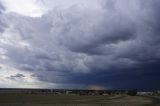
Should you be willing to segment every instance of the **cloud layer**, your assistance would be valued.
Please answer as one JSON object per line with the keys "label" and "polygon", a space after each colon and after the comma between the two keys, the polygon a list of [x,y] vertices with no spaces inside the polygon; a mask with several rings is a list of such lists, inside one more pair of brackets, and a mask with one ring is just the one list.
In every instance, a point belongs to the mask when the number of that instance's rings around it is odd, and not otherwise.
{"label": "cloud layer", "polygon": [[[0,64],[12,67],[23,72],[28,72],[32,73],[31,77],[43,82],[57,84],[66,87],[73,86],[71,87],[103,86],[107,88],[118,88],[122,89],[127,88],[146,88],[150,89],[155,88],[160,88],[158,81],[160,81],[159,75],[160,43],[160,23],[159,18],[160,0],[125,0],[121,1],[117,0],[99,0],[101,1],[94,0],[93,7],[91,1],[74,2],[70,0],[68,4],[63,1],[61,5],[66,6],[65,8],[59,4],[52,6],[51,1],[47,0],[44,4],[49,7],[48,11],[40,17],[23,16],[22,14],[14,13],[1,13],[6,9],[0,3],[0,31],[1,35],[0,42]],[[6,78],[10,78],[9,79],[24,78],[25,75],[18,73]],[[41,0],[35,3],[43,3]],[[147,86],[148,82],[150,87]]]}

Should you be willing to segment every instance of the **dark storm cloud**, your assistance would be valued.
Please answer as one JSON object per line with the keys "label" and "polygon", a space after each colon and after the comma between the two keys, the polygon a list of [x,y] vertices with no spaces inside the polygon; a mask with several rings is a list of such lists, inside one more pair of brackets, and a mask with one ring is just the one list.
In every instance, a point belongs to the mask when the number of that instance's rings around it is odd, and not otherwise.
{"label": "dark storm cloud", "polygon": [[0,3],[0,14],[1,14],[3,10],[4,12],[5,8],[1,3],[1,0]]}
{"label": "dark storm cloud", "polygon": [[33,76],[43,81],[57,83],[66,84],[104,85],[103,86],[114,88],[159,88],[158,82],[160,74],[158,71],[159,69],[160,49],[160,22],[159,18],[160,0],[125,0],[121,1],[115,0],[108,0],[106,1],[102,0],[103,4],[99,3],[101,8],[87,8],[77,5],[72,6],[66,9],[57,8],[38,18],[26,17],[16,14],[8,14],[4,16],[6,20],[7,24],[11,25],[10,30],[16,37],[12,38],[12,40],[2,45],[7,51],[5,55],[9,60],[8,64],[18,69],[33,72]]}
{"label": "dark storm cloud", "polygon": [[76,85],[76,83],[88,85],[102,85],[107,88],[107,87],[111,89],[159,89],[160,87],[159,83],[160,77],[159,79],[160,74],[159,69],[160,71],[160,61],[156,62],[155,62],[144,64],[145,63],[140,64],[137,66],[133,68],[122,69],[116,70],[113,68],[108,72],[105,70],[101,71],[103,72],[98,72],[98,71],[94,73],[85,74],[71,75],[74,77],[70,77],[70,82],[75,83]]}
{"label": "dark storm cloud", "polygon": [[3,11],[5,11],[5,7],[1,4],[1,0],[0,2],[0,33],[3,32],[5,27],[7,27],[7,25],[3,22],[3,18],[2,17]]}

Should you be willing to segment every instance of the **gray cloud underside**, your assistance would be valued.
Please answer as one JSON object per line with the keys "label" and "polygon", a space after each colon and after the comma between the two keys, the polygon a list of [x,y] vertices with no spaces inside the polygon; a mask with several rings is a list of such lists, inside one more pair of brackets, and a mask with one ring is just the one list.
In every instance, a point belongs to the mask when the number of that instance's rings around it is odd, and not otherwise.
{"label": "gray cloud underside", "polygon": [[[6,50],[6,55],[8,59],[6,63],[11,65],[19,69],[27,71],[31,71],[34,73],[33,77],[37,77],[41,80],[49,82],[60,83],[72,83],[71,79],[75,76],[81,79],[81,75],[95,73],[99,75],[98,73],[111,74],[112,72],[116,74],[120,71],[122,73],[126,73],[121,70],[126,70],[130,71],[129,69],[136,67],[142,64],[146,63],[146,64],[159,62],[160,56],[160,19],[159,11],[160,9],[160,0],[122,0],[124,1],[112,0],[105,1],[101,0],[105,3],[100,3],[101,9],[95,10],[91,8],[82,8],[81,6],[75,5],[67,9],[62,9],[58,8],[48,12],[39,18],[25,17],[14,13],[8,14],[3,15],[4,22],[0,21],[0,32],[3,32],[5,24],[11,27],[8,27],[12,33],[16,33],[18,37],[16,37],[11,40],[14,45],[6,44],[0,44],[0,47]],[[18,42],[24,42],[28,45],[23,46],[22,48]],[[95,79],[97,83],[103,81]],[[0,11],[3,6],[0,5]],[[131,70],[133,74],[134,70]],[[116,75],[112,77],[117,77]]]}

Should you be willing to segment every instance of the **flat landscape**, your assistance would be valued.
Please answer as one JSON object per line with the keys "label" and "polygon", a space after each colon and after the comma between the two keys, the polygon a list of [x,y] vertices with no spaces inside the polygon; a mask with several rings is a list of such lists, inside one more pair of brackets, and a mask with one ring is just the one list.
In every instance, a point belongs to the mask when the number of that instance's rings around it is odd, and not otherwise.
{"label": "flat landscape", "polygon": [[156,96],[135,96],[118,95],[102,96],[87,96],[81,95],[83,96],[77,95],[63,95],[45,94],[0,94],[0,106],[67,106],[65,105],[70,106],[160,106],[160,97]]}

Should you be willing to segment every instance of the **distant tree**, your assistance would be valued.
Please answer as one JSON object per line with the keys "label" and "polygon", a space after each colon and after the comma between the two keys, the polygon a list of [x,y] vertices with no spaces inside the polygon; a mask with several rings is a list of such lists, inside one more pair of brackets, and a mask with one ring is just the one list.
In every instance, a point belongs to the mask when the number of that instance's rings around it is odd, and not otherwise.
{"label": "distant tree", "polygon": [[133,90],[131,90],[127,92],[127,95],[132,96],[136,96],[137,94],[137,90],[135,89]]}

